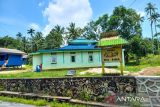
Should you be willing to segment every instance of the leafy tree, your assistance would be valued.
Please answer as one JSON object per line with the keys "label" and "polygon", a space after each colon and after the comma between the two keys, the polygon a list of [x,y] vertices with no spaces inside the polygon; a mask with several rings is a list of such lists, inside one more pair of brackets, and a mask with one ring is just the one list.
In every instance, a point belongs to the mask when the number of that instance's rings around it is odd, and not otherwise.
{"label": "leafy tree", "polygon": [[[135,10],[130,8],[128,10],[127,8],[123,6],[118,6],[120,7],[115,7],[114,11],[113,9],[113,14],[111,15],[109,20],[108,23],[108,31],[117,31],[119,35],[123,38],[127,39],[129,42],[130,44],[133,37],[134,39],[134,36],[141,36],[142,34],[141,22],[144,20],[142,20],[143,18],[138,14],[137,14]],[[128,54],[133,52],[134,50],[135,49],[130,46],[132,45],[126,45],[125,48],[126,49],[125,54],[126,55],[125,58],[126,62],[128,62],[128,56],[129,58]],[[136,45],[138,49],[139,48],[138,45]],[[134,54],[139,54],[135,52]]]}
{"label": "leafy tree", "polygon": [[30,48],[28,39],[19,32],[18,34],[17,32],[17,36],[16,34],[17,38],[14,38],[9,36],[5,36],[2,38],[0,38],[0,47],[8,48],[21,50],[27,53],[31,52],[31,49]]}
{"label": "leafy tree", "polygon": [[70,23],[69,27],[65,28],[67,29],[67,31],[66,35],[67,33],[66,37],[67,41],[75,39],[80,36],[83,32],[84,31],[80,28],[75,26],[75,23]]}
{"label": "leafy tree", "polygon": [[133,37],[130,41],[130,47],[131,53],[135,55],[136,60],[137,64],[139,64],[139,60],[142,56],[146,56],[147,54],[147,52],[151,52],[152,51],[151,48],[152,47],[151,44],[152,44],[150,40],[146,38],[144,40],[141,36],[137,35]]}
{"label": "leafy tree", "polygon": [[63,43],[63,37],[62,37],[64,33],[64,28],[58,25],[56,25],[47,36],[45,39],[45,44],[46,44],[45,48],[48,49],[52,49],[59,48]]}
{"label": "leafy tree", "polygon": [[0,43],[0,47],[11,48],[15,49],[16,47],[17,49],[18,44],[17,40],[11,37],[7,36],[6,36],[2,38],[1,37]]}
{"label": "leafy tree", "polygon": [[88,39],[99,40],[100,38],[100,30],[98,33],[98,29],[99,30],[97,25],[96,25],[94,21],[89,22],[84,28],[84,31],[83,36]]}
{"label": "leafy tree", "polygon": [[98,40],[100,39],[100,33],[105,32],[109,31],[108,30],[108,22],[109,18],[108,14],[105,14],[101,16],[95,21],[92,21],[87,24],[84,28],[84,35],[87,39],[91,39]]}
{"label": "leafy tree", "polygon": [[107,32],[108,30],[108,22],[109,18],[108,14],[106,14],[102,15],[102,16],[97,19],[99,20],[96,20],[95,24],[96,26],[100,26],[102,31],[103,32]]}
{"label": "leafy tree", "polygon": [[141,24],[142,17],[141,19],[140,15],[137,14],[136,11],[130,8],[128,9],[123,6],[118,6],[120,7],[116,7],[113,11],[113,13],[110,17],[108,24],[109,24],[108,31],[113,30],[114,30],[118,31],[121,36],[126,39],[129,40],[136,35],[141,35],[142,29],[140,24]]}

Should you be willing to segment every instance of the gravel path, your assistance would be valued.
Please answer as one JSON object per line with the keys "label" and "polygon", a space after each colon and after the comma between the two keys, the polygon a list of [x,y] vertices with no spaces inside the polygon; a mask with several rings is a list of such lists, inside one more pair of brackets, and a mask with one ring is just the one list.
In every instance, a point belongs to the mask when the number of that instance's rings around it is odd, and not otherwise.
{"label": "gravel path", "polygon": [[[81,72],[80,71],[80,75],[83,75],[87,73],[100,74],[102,73],[102,68],[91,68],[85,71]],[[105,68],[105,73],[120,73],[120,71],[116,69],[112,68]],[[128,74],[130,72],[128,71],[124,71],[125,74]]]}

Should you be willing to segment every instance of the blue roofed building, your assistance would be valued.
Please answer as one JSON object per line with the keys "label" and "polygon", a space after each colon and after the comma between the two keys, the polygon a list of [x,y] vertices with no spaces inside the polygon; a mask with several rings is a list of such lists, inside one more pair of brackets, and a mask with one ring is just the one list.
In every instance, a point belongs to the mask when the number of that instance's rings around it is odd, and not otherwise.
{"label": "blue roofed building", "polygon": [[[73,68],[77,68],[94,67],[100,67],[101,65],[101,49],[97,47],[97,43],[99,43],[95,40],[88,40],[84,38],[80,37],[81,38],[77,38],[79,39],[69,41],[67,46],[62,47],[58,49],[46,50],[40,50],[35,53],[32,53],[33,57],[33,70],[36,70],[36,66],[38,65],[42,65],[42,69],[44,70],[49,69],[56,69]],[[106,62],[105,66],[119,66],[119,62],[117,61],[113,61],[109,62]]]}
{"label": "blue roofed building", "polygon": [[19,50],[13,49],[4,48],[0,48],[0,69],[4,67],[14,67],[23,66],[21,65],[25,63],[24,62],[27,58],[27,57],[26,53]]}

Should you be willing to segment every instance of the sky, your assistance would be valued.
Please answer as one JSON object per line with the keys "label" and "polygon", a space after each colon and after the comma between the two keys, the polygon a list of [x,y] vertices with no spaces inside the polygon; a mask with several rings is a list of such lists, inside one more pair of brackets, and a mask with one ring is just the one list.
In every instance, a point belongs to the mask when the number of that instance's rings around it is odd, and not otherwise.
{"label": "sky", "polygon": [[139,14],[144,17],[145,17],[145,21],[142,25],[142,31],[143,37],[150,37],[151,33],[150,32],[150,26],[148,21],[147,20],[146,14],[144,11],[144,7],[145,9],[147,2],[151,2],[156,5],[157,9],[158,7],[158,11],[160,14],[160,0],[0,0],[0,37],[2,37],[8,35],[14,37],[16,37],[17,32],[21,32],[24,35],[29,37],[28,33],[27,35],[27,30],[31,28],[35,29],[36,31],[40,31],[45,35],[47,35],[52,28],[57,24],[65,27],[68,26],[70,22],[75,22],[77,27],[82,27],[86,25],[89,21],[98,19],[98,17],[106,13],[110,15],[112,14],[112,12],[116,6],[118,6],[122,5],[128,8],[132,8],[136,10],[138,14]]}

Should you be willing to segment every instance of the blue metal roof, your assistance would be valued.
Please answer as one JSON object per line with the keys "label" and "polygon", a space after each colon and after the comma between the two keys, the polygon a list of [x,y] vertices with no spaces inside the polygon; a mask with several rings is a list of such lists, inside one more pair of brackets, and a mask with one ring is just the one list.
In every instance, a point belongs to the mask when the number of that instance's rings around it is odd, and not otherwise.
{"label": "blue metal roof", "polygon": [[69,41],[69,44],[94,44],[98,42],[95,40],[89,40],[83,37],[80,37],[77,39]]}
{"label": "blue metal roof", "polygon": [[67,45],[69,46],[65,46],[59,49],[60,50],[94,50],[99,49],[101,48],[96,48],[96,45]]}
{"label": "blue metal roof", "polygon": [[54,52],[59,50],[57,49],[52,49],[48,50],[38,50],[37,52],[41,53],[48,52]]}
{"label": "blue metal roof", "polygon": [[38,53],[36,54],[45,53],[58,52],[71,51],[76,51],[80,50],[78,51],[92,50],[100,50],[100,48],[97,48],[96,45],[67,45],[69,46],[65,46],[61,48],[57,49],[44,50],[40,50],[35,53],[31,53],[34,54],[35,54]]}
{"label": "blue metal roof", "polygon": [[37,54],[41,53],[45,53],[58,52],[71,51],[80,50],[84,50],[82,51],[87,50],[100,50],[100,48],[97,48],[96,45],[97,41],[95,40],[88,40],[82,37],[79,38],[75,40],[70,41],[69,44],[69,45],[62,47],[58,49],[44,50],[39,50],[38,52],[34,53],[34,54],[38,53]]}

